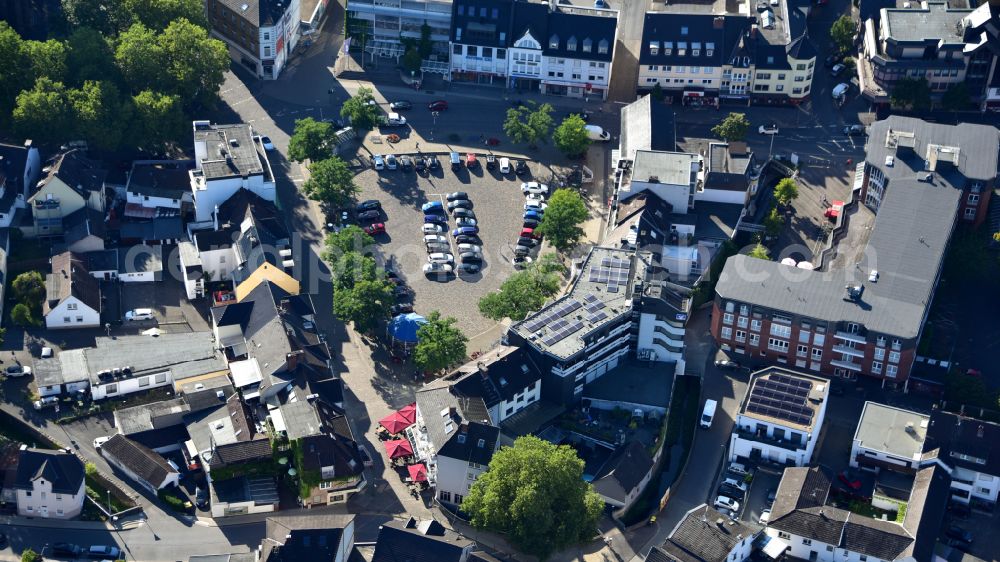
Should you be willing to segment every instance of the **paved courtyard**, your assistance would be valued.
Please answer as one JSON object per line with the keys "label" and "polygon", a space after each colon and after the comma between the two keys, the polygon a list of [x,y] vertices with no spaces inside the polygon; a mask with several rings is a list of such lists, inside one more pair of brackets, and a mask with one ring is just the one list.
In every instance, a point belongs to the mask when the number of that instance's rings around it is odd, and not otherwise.
{"label": "paved courtyard", "polygon": [[[412,291],[412,302],[416,312],[426,315],[435,310],[458,319],[458,325],[470,338],[494,326],[494,322],[478,314],[478,301],[484,295],[499,288],[502,283],[514,270],[511,262],[513,251],[522,223],[524,197],[520,190],[521,179],[511,174],[503,176],[482,166],[477,169],[451,171],[446,154],[438,156],[443,168],[429,175],[419,175],[415,172],[366,170],[354,178],[362,190],[358,200],[375,199],[381,200],[387,233],[376,237],[382,256],[403,279]],[[474,205],[484,260],[479,274],[428,278],[421,272],[427,255],[422,237],[423,213],[420,208],[426,202],[439,201],[447,205],[446,194],[457,191],[466,191]],[[547,178],[550,173],[540,165],[531,163],[533,176]],[[450,233],[447,238],[457,261],[458,249]],[[455,221],[449,216],[448,230],[455,229]]]}

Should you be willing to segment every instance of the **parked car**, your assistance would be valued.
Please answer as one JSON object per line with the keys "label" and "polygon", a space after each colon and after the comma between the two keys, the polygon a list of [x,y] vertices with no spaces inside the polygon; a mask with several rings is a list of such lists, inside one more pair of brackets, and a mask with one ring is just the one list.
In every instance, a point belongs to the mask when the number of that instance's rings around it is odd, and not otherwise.
{"label": "parked car", "polygon": [[732,487],[737,489],[744,493],[747,491],[747,487],[746,483],[741,480],[738,480],[734,478],[727,478],[723,480],[721,485],[726,486]]}
{"label": "parked car", "polygon": [[528,166],[524,160],[516,160],[514,168],[516,176],[521,176],[529,174],[530,170]]}
{"label": "parked car", "polygon": [[458,218],[466,218],[475,219],[476,216],[473,210],[465,208],[457,208],[453,210],[453,217]]}
{"label": "parked car", "polygon": [[400,111],[412,109],[412,102],[404,100],[398,100],[400,101],[391,102],[389,106],[391,110],[396,111]]}
{"label": "parked car", "polygon": [[435,170],[440,169],[441,166],[439,161],[436,156],[428,156],[425,160],[428,170]]}
{"label": "parked car", "polygon": [[398,167],[398,162],[394,154],[390,154],[386,156],[386,168],[389,170],[396,170]]}
{"label": "parked car", "polygon": [[517,243],[519,245],[529,247],[533,247],[537,245],[538,241],[530,237],[522,237],[524,236],[518,238]]}
{"label": "parked car", "polygon": [[458,208],[473,209],[474,205],[471,200],[466,199],[459,199],[451,202],[447,206],[449,211],[453,211]]}
{"label": "parked car", "polygon": [[104,436],[93,439],[93,445],[95,449],[99,449],[105,443],[111,439],[111,436]]}
{"label": "parked car", "polygon": [[844,64],[840,63],[836,63],[831,69],[830,74],[835,77],[840,75],[844,70],[846,68]]}
{"label": "parked car", "polygon": [[469,198],[467,192],[462,191],[453,192],[448,194],[446,198],[448,202],[452,202],[460,200],[468,200]]}
{"label": "parked car", "polygon": [[358,220],[361,222],[372,222],[376,221],[381,218],[381,210],[369,210],[358,214]]}
{"label": "parked car", "polygon": [[843,129],[845,135],[852,136],[862,136],[866,134],[865,127],[859,124],[854,124]]}
{"label": "parked car", "polygon": [[477,226],[477,220],[473,218],[463,217],[457,217],[456,222],[457,226],[461,227],[470,226]]}
{"label": "parked car", "polygon": [[545,198],[541,193],[537,192],[529,192],[526,196],[526,202],[530,203],[535,202],[540,204],[544,202]]}
{"label": "parked car", "polygon": [[413,312],[413,308],[412,304],[408,303],[402,303],[391,306],[391,314],[396,315],[400,314],[404,314]]}
{"label": "parked car", "polygon": [[531,251],[530,247],[523,246],[517,245],[519,246],[515,246],[514,251],[515,258],[518,257],[523,257],[528,256]]}
{"label": "parked car", "polygon": [[474,244],[458,244],[458,252],[482,252],[482,246]]}
{"label": "parked car", "polygon": [[428,109],[431,111],[444,111],[448,109],[448,102],[444,100],[436,100],[428,104]]}
{"label": "parked car", "polygon": [[273,151],[275,148],[271,140],[268,136],[261,136],[260,138],[263,148],[267,151]]}
{"label": "parked car", "polygon": [[43,346],[41,349],[40,353],[40,357],[43,358],[49,358],[53,357],[53,350],[51,347]]}
{"label": "parked car", "polygon": [[714,506],[718,508],[725,508],[733,511],[734,512],[738,512],[740,506],[739,502],[730,497],[719,495],[714,502]]}
{"label": "parked car", "polygon": [[533,182],[523,182],[521,185],[521,189],[523,193],[528,194],[540,194],[544,195],[549,193],[549,189],[547,185],[532,181]]}
{"label": "parked car", "polygon": [[595,0],[594,4],[594,8],[601,9],[609,9],[610,5],[604,0]]}
{"label": "parked car", "polygon": [[422,269],[423,273],[428,276],[451,273],[453,269],[452,265],[445,263],[440,263],[432,262],[424,265]]}
{"label": "parked car", "polygon": [[448,220],[446,216],[440,215],[435,214],[433,215],[425,215],[424,220],[425,223],[429,223],[447,225]]}
{"label": "parked car", "polygon": [[547,208],[547,204],[543,202],[538,201],[528,200],[524,206],[524,211],[533,210],[539,210],[543,211]]}
{"label": "parked car", "polygon": [[462,165],[461,159],[458,152],[452,151],[449,155],[450,164],[452,171],[457,171],[461,169]]}
{"label": "parked car", "polygon": [[428,255],[428,263],[454,263],[454,256],[449,253],[440,252]]}
{"label": "parked car", "polygon": [[27,376],[32,373],[31,367],[18,364],[8,366],[5,370],[6,377],[18,377]]}
{"label": "parked car", "polygon": [[209,495],[207,491],[207,488],[198,486],[200,487],[196,487],[195,502],[198,508],[203,510],[207,508],[209,504]]}
{"label": "parked car", "polygon": [[444,208],[443,204],[439,201],[434,201],[423,204],[420,209],[426,214],[444,213]]}
{"label": "parked car", "polygon": [[529,228],[533,229],[537,227],[540,223],[540,221],[533,219],[524,219],[523,222],[523,228]]}
{"label": "parked car", "polygon": [[947,537],[967,544],[972,544],[974,539],[972,533],[965,529],[954,524],[950,524],[946,529],[945,534]]}
{"label": "parked car", "polygon": [[746,466],[740,463],[734,462],[728,466],[728,471],[739,476],[746,476],[749,472]]}
{"label": "parked car", "polygon": [[517,269],[522,269],[528,266],[533,261],[531,257],[523,256],[515,257],[512,261],[513,266]]}
{"label": "parked car", "polygon": [[968,552],[971,546],[969,543],[966,543],[958,539],[949,538],[945,538],[942,542],[947,546],[958,550],[964,552]]}
{"label": "parked car", "polygon": [[766,135],[777,135],[779,132],[779,128],[775,123],[768,124],[759,126],[758,130],[759,134]]}
{"label": "parked car", "polygon": [[495,170],[497,166],[497,161],[495,155],[489,153],[486,157],[486,164],[487,170]]}
{"label": "parked car", "polygon": [[474,274],[478,273],[481,269],[481,264],[474,262],[463,262],[458,265],[458,272],[461,274]]}
{"label": "parked car", "polygon": [[102,560],[117,560],[120,554],[120,549],[114,546],[102,545],[92,545],[87,551],[87,557]]}
{"label": "parked car", "polygon": [[463,262],[481,262],[483,259],[483,253],[477,252],[469,251],[471,252],[463,252],[459,254],[459,259]]}
{"label": "parked car", "polygon": [[479,162],[477,159],[476,154],[472,153],[467,153],[466,158],[466,168],[473,169],[478,168]]}
{"label": "parked car", "polygon": [[736,370],[740,368],[740,364],[736,362],[728,360],[716,360],[715,365],[717,368],[731,370]]}
{"label": "parked car", "polygon": [[452,236],[467,235],[478,235],[480,229],[476,226],[460,226],[452,231]]}
{"label": "parked car", "polygon": [[445,236],[433,234],[425,235],[423,239],[425,244],[437,243],[446,244],[448,243],[448,239]]}
{"label": "parked car", "polygon": [[405,117],[395,112],[390,112],[387,116],[386,121],[386,125],[394,127],[397,126],[405,126],[407,122]]}
{"label": "parked car", "polygon": [[540,239],[541,235],[536,234],[533,228],[527,227],[523,227],[520,233],[519,237],[526,237],[536,239]]}
{"label": "parked car", "polygon": [[853,490],[859,490],[862,486],[862,482],[856,473],[849,469],[845,469],[838,474],[838,479],[844,484]]}
{"label": "parked car", "polygon": [[767,491],[766,496],[765,505],[769,508],[772,506],[776,498],[776,489],[772,488]]}
{"label": "parked car", "polygon": [[374,236],[380,234],[385,234],[386,232],[385,223],[374,223],[362,229],[369,235]]}
{"label": "parked car", "polygon": [[762,525],[767,525],[769,521],[771,513],[770,508],[764,510],[761,514],[758,519],[758,523]]}
{"label": "parked car", "polygon": [[377,154],[373,156],[374,169],[377,171],[381,171],[385,169],[385,159],[383,155]]}
{"label": "parked car", "polygon": [[126,312],[124,317],[126,321],[130,322],[133,321],[139,321],[150,320],[154,318],[153,310],[149,308],[137,308]]}
{"label": "parked car", "polygon": [[499,159],[499,172],[505,175],[510,173],[511,169],[510,161],[508,157],[503,157]]}
{"label": "parked car", "polygon": [[480,239],[477,235],[473,234],[467,234],[455,236],[455,242],[460,245],[465,244],[481,245],[482,243]]}
{"label": "parked car", "polygon": [[837,64],[842,60],[843,56],[841,53],[835,53],[826,57],[824,64],[825,67],[830,68]]}
{"label": "parked car", "polygon": [[445,232],[446,229],[442,226],[438,224],[429,223],[425,223],[422,227],[422,232],[425,234],[437,234]]}
{"label": "parked car", "polygon": [[426,243],[426,249],[428,254],[435,253],[447,253],[451,251],[451,246],[446,243],[433,242],[435,243]]}
{"label": "parked car", "polygon": [[413,168],[413,161],[411,157],[405,155],[400,158],[401,167],[404,172],[410,172]]}
{"label": "parked car", "polygon": [[524,221],[532,220],[537,221],[541,221],[543,216],[543,210],[534,208],[526,208],[524,215]]}
{"label": "parked car", "polygon": [[35,410],[41,410],[44,408],[54,406],[58,404],[59,398],[56,396],[47,396],[33,402],[33,406]]}
{"label": "parked car", "polygon": [[360,213],[365,211],[376,210],[381,210],[381,203],[377,200],[371,199],[373,200],[366,200],[360,203],[356,207],[356,211]]}
{"label": "parked car", "polygon": [[421,157],[416,157],[414,160],[414,164],[415,170],[418,174],[424,172],[427,168],[426,160]]}
{"label": "parked car", "polygon": [[64,542],[55,542],[50,545],[50,554],[53,555],[63,557],[79,557],[83,552],[83,548],[75,544]]}

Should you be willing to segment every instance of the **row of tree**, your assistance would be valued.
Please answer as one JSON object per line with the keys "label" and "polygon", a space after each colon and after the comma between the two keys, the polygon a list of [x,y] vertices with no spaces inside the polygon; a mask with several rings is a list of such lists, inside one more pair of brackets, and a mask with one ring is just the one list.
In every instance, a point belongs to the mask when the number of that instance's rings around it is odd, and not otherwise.
{"label": "row of tree", "polygon": [[125,147],[156,150],[179,138],[194,111],[214,104],[230,61],[225,44],[208,36],[203,4],[196,0],[62,0],[67,22],[65,36],[44,41],[23,40],[9,25],[0,21],[0,59],[19,62],[0,66],[0,125],[11,127],[20,135],[42,142],[62,142],[68,139],[83,139],[98,149],[113,150]]}
{"label": "row of tree", "polygon": [[516,107],[508,109],[503,125],[504,132],[514,143],[526,143],[534,148],[540,142],[547,142],[551,136],[557,148],[569,157],[582,156],[591,142],[586,129],[586,123],[579,114],[568,115],[553,132],[555,121],[552,115],[553,108],[549,103],[538,104],[532,100],[526,104],[521,104]]}

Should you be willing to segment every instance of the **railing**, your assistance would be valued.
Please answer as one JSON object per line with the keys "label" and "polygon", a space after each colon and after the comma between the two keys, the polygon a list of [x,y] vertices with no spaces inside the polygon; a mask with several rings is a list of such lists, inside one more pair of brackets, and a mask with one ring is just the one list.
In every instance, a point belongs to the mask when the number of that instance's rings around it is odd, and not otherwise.
{"label": "railing", "polygon": [[865,354],[863,350],[841,345],[834,345],[832,349],[834,352],[839,353],[850,355],[861,358],[863,358]]}
{"label": "railing", "polygon": [[805,449],[805,445],[801,443],[797,443],[789,440],[775,438],[766,434],[759,434],[753,431],[747,431],[741,428],[737,427],[735,431],[738,437],[743,440],[773,445],[789,451],[797,451]]}

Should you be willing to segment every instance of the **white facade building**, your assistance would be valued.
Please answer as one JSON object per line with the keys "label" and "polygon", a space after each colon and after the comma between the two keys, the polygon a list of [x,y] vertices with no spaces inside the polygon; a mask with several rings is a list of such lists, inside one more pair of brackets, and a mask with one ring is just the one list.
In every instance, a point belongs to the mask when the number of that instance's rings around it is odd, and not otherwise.
{"label": "white facade building", "polygon": [[741,405],[730,440],[729,461],[735,461],[741,458],[798,466],[809,465],[823,425],[829,394],[829,380],[776,367],[772,367],[754,373],[751,377],[746,394]]}
{"label": "white facade building", "polygon": [[33,449],[22,446],[18,454],[16,478],[14,485],[16,491],[17,513],[23,517],[36,517],[56,519],[73,519],[81,513],[85,496],[84,464],[73,454],[65,451]]}
{"label": "white facade building", "polygon": [[227,46],[232,59],[254,72],[257,77],[267,80],[277,79],[293,53],[302,34],[300,27],[302,17],[299,0],[208,0],[206,4],[212,36],[223,41]]}
{"label": "white facade building", "polygon": [[46,298],[43,309],[47,329],[87,328],[101,326],[101,292],[98,283],[90,274],[81,258],[70,252],[64,252],[51,258],[51,273],[46,276]]}
{"label": "white facade building", "polygon": [[250,125],[243,124],[231,125],[214,125],[207,121],[195,121],[193,125],[196,168],[190,172],[191,186],[195,208],[195,221],[209,226],[214,210],[243,187],[266,200],[272,202],[276,201],[276,188],[273,174],[260,138],[255,135]]}

